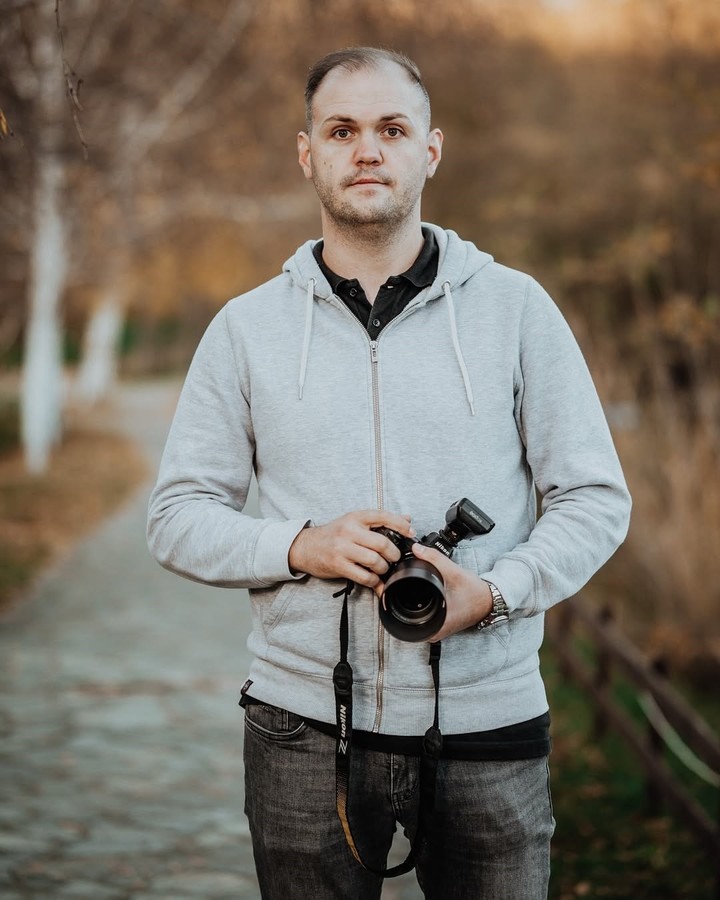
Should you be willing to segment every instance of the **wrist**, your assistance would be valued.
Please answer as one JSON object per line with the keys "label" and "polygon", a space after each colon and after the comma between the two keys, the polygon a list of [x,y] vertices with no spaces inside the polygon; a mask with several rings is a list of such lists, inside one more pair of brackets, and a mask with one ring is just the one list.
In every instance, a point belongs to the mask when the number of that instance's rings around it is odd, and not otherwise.
{"label": "wrist", "polygon": [[294,576],[306,574],[303,548],[308,536],[307,532],[312,526],[312,522],[308,520],[294,538],[288,550],[288,567],[290,572]]}
{"label": "wrist", "polygon": [[499,589],[491,582],[485,581],[489,591],[491,599],[491,607],[488,613],[478,622],[477,626],[478,630],[485,630],[501,623],[509,621],[509,609]]}

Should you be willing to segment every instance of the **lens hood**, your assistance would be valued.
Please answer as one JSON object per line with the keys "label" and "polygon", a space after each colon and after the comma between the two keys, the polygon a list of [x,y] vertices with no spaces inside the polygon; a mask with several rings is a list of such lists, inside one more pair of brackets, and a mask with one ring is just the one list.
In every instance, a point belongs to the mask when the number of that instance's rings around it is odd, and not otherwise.
{"label": "lens hood", "polygon": [[446,617],[446,608],[443,579],[438,569],[429,562],[412,557],[401,561],[386,582],[380,608],[380,618],[385,629],[396,638],[408,642],[426,641],[442,627]]}

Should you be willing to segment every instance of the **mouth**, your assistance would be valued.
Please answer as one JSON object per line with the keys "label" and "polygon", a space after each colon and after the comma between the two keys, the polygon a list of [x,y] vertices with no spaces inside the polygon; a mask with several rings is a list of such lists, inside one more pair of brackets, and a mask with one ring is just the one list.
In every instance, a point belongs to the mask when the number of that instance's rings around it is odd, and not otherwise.
{"label": "mouth", "polygon": [[376,185],[385,186],[389,183],[384,180],[372,177],[365,177],[356,179],[349,182],[348,186],[369,186]]}

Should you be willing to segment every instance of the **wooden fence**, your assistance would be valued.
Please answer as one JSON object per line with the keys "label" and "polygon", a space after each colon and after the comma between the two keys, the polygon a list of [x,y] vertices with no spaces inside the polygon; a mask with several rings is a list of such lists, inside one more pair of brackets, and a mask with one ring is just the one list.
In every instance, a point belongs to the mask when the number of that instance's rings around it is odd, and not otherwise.
{"label": "wooden fence", "polygon": [[[666,762],[668,743],[679,749],[700,775],[712,781],[720,770],[720,739],[667,680],[662,664],[648,660],[614,625],[610,609],[597,610],[579,596],[561,604],[546,617],[546,632],[563,671],[578,682],[593,698],[595,705],[595,731],[599,737],[611,726],[638,755],[645,773],[649,806],[652,813],[657,813],[663,799],[693,833],[715,868],[716,900],[720,900],[720,820],[712,818],[690,793]],[[612,681],[614,671],[620,673],[637,691],[637,699],[646,716],[646,724],[643,729],[614,696]],[[578,637],[592,645],[592,661],[588,662],[578,650]]]}

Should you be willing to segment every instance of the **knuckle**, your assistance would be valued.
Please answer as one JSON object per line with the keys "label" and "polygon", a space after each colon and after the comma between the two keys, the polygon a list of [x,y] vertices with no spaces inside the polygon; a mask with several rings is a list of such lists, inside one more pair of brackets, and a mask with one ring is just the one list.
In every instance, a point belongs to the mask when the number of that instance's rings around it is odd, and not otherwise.
{"label": "knuckle", "polygon": [[390,562],[396,562],[400,559],[401,555],[400,551],[395,545],[388,541],[389,547],[384,557]]}

